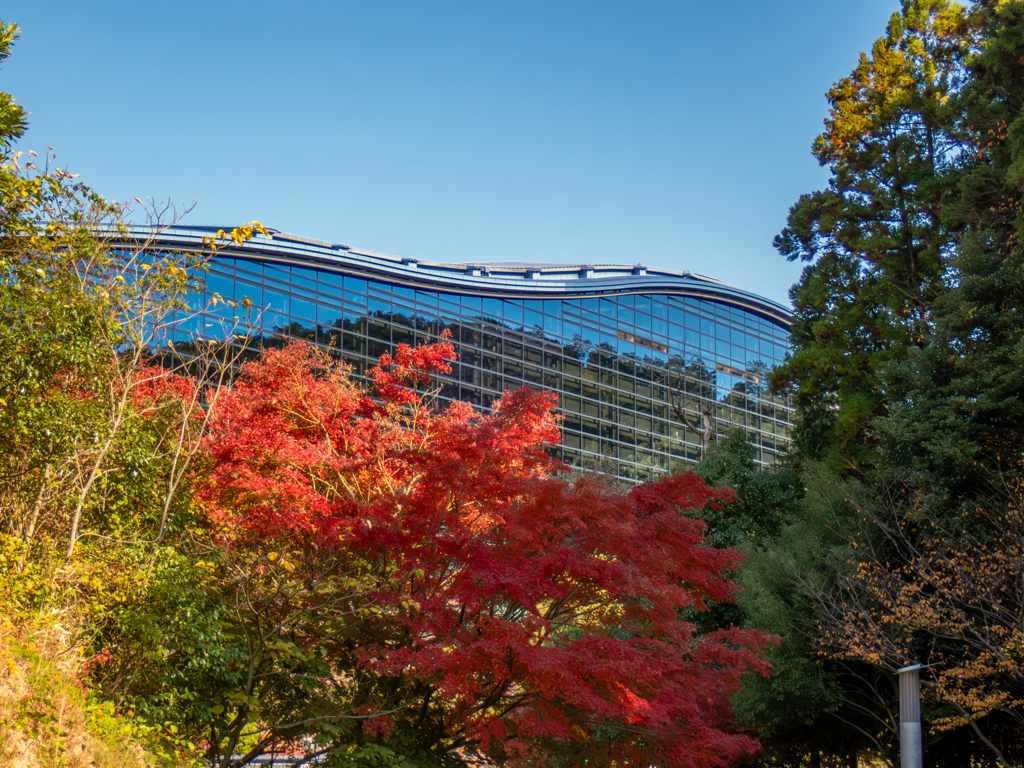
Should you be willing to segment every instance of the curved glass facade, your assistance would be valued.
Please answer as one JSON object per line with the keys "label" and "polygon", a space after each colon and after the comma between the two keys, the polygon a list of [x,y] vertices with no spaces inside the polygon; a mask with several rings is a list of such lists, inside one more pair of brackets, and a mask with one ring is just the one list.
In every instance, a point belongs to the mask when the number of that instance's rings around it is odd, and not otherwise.
{"label": "curved glass facade", "polygon": [[[279,345],[286,337],[307,339],[341,353],[360,374],[395,345],[432,342],[447,328],[460,354],[451,375],[442,379],[441,397],[460,399],[485,408],[505,390],[528,386],[556,391],[564,418],[561,457],[570,464],[595,468],[629,480],[646,480],[701,457],[700,413],[708,411],[718,432],[740,427],[755,447],[758,462],[769,463],[788,446],[792,411],[787,400],[768,393],[765,373],[784,358],[789,342],[787,309],[729,285],[696,275],[648,270],[642,266],[555,265],[534,263],[452,264],[418,262],[273,232],[240,248],[225,247],[214,254],[203,295],[196,294],[193,305],[201,312],[178,320],[168,341],[185,345],[197,336],[218,337],[232,330],[238,310],[222,303],[209,306],[214,294],[237,303],[248,297],[261,312],[253,324],[264,345]],[[198,249],[211,229],[171,227],[160,234],[157,247]]]}

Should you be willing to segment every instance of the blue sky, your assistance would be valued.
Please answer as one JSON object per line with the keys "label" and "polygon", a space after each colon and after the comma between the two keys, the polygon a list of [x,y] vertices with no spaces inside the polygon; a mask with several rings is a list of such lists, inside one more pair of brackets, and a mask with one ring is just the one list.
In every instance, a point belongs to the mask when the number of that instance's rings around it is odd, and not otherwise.
{"label": "blue sky", "polygon": [[808,150],[826,112],[825,90],[855,66],[858,54],[882,34],[898,0],[677,1],[387,0],[285,2],[214,0],[162,3],[95,0],[4,0],[2,21],[19,23],[22,36],[0,74],[0,86],[32,113],[20,150],[55,148],[58,160],[110,199],[150,198],[195,206],[183,223],[233,225],[255,219],[284,231],[422,260],[624,263],[707,274],[783,302],[801,269],[779,257],[770,244],[799,195],[824,186],[828,178]]}

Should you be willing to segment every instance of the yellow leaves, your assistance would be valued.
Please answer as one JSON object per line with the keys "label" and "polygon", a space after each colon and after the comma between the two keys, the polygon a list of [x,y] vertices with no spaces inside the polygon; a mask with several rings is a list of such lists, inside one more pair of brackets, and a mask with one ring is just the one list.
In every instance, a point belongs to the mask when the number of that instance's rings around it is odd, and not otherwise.
{"label": "yellow leaves", "polygon": [[414,615],[418,615],[420,613],[421,607],[419,602],[410,598],[401,600],[400,604],[403,610],[405,610]]}
{"label": "yellow leaves", "polygon": [[271,237],[268,231],[259,221],[254,221],[232,229],[229,233],[219,229],[212,237],[203,237],[202,240],[204,246],[213,250],[217,250],[220,241],[230,239],[236,247],[240,247],[254,237],[257,232],[267,237]]}
{"label": "yellow leaves", "polygon": [[294,573],[296,570],[296,566],[294,562],[290,560],[279,552],[272,552],[267,554],[267,559],[270,563],[279,565],[282,568],[289,573]]}

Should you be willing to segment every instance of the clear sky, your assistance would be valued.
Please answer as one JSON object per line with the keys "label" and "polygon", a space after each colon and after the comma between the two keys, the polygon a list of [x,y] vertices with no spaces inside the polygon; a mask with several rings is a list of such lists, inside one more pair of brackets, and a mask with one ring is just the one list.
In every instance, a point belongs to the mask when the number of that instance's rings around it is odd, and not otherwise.
{"label": "clear sky", "polygon": [[898,0],[735,0],[731,2],[639,0],[311,0],[288,3],[263,0],[134,0],[4,0],[2,19],[21,26],[21,37],[0,73],[0,86],[32,113],[20,150],[55,148],[58,160],[110,199],[150,198],[195,206],[183,223],[231,226],[255,219],[286,232],[422,260],[624,263],[707,274],[788,304],[787,292],[801,270],[778,255],[770,244],[799,195],[824,186],[828,177],[808,151],[827,109],[824,93],[883,32]]}

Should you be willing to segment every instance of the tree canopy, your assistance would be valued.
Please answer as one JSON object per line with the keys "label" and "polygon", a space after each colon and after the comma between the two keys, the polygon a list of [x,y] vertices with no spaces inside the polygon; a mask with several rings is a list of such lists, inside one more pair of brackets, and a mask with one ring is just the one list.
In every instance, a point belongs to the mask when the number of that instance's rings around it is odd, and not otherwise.
{"label": "tree canopy", "polygon": [[766,638],[758,632],[729,628],[702,634],[680,612],[732,600],[735,587],[727,578],[739,554],[706,546],[700,514],[731,498],[731,492],[706,486],[695,474],[679,475],[623,494],[588,475],[568,484],[543,448],[559,438],[552,395],[523,390],[505,395],[486,416],[458,403],[441,408],[423,391],[432,372],[446,370],[455,350],[445,342],[418,350],[401,346],[371,371],[372,390],[355,385],[342,365],[300,343],[248,363],[233,390],[222,398],[206,441],[213,466],[201,492],[232,562],[244,551],[252,564],[294,562],[294,580],[316,588],[287,591],[249,575],[247,603],[264,607],[288,636],[262,639],[266,647],[286,641],[309,681],[286,713],[266,717],[284,658],[247,681],[246,699],[221,715],[226,729],[241,716],[270,723],[303,721],[319,711],[320,738],[341,764],[361,765],[368,749],[410,750],[443,765],[478,753],[505,764],[528,764],[544,755],[595,765],[724,765],[755,749],[755,741],[732,731],[728,700],[745,670],[765,671],[758,653]]}
{"label": "tree canopy", "polygon": [[1000,617],[1017,614],[1020,592],[1016,572],[1022,460],[1021,297],[1021,135],[1024,113],[1024,13],[1019,3],[979,0],[966,7],[939,0],[904,0],[884,36],[829,93],[830,112],[813,152],[833,172],[828,189],[800,198],[775,244],[784,256],[809,262],[792,295],[796,311],[793,354],[773,376],[773,386],[792,389],[796,397],[795,459],[817,485],[823,476],[844,502],[843,511],[821,524],[848,536],[847,555],[833,562],[830,577],[821,578],[828,554],[793,580],[818,617],[815,646],[830,658],[888,674],[911,661],[934,665],[923,677],[931,742],[942,745],[927,757],[929,764],[1019,764],[1023,745],[1019,737],[1020,694],[1009,626]]}

